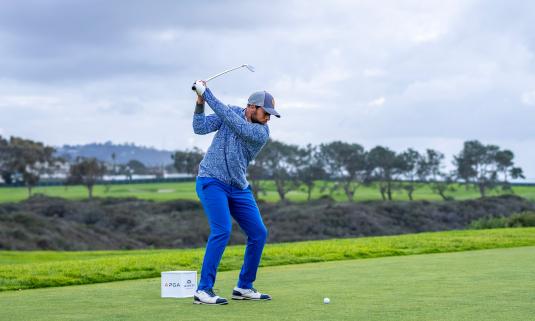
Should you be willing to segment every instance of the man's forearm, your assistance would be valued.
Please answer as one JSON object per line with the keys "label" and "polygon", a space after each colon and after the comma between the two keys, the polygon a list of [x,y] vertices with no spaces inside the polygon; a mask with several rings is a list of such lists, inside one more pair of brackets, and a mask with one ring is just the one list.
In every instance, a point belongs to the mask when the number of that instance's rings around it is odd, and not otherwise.
{"label": "man's forearm", "polygon": [[201,96],[197,96],[197,98],[195,110],[195,114],[200,114],[204,113],[205,101]]}
{"label": "man's forearm", "polygon": [[197,114],[203,114],[204,112],[205,106],[204,101],[201,103],[197,102],[196,104],[194,113]]}

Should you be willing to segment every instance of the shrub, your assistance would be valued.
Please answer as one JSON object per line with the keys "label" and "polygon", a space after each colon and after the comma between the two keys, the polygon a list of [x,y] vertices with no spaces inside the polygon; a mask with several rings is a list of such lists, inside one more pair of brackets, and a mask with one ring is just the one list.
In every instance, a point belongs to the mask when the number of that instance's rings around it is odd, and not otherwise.
{"label": "shrub", "polygon": [[473,221],[469,224],[472,229],[490,229],[494,228],[517,227],[530,227],[535,226],[535,212],[531,211],[523,211],[525,212],[515,213],[510,216],[490,217],[481,218]]}
{"label": "shrub", "polygon": [[475,229],[483,229],[502,228],[506,227],[508,218],[506,217],[485,217],[472,221],[470,224],[470,228]]}
{"label": "shrub", "polygon": [[531,212],[528,211],[520,213],[514,214],[509,218],[508,227],[531,227],[535,226],[535,212]]}

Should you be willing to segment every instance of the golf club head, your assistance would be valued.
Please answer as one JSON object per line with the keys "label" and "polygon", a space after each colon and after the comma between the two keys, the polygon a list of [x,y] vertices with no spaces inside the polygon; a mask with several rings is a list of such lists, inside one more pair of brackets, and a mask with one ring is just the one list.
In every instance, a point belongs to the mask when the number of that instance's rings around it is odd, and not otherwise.
{"label": "golf club head", "polygon": [[247,68],[249,71],[254,72],[255,72],[255,68],[253,66],[246,64],[242,65]]}

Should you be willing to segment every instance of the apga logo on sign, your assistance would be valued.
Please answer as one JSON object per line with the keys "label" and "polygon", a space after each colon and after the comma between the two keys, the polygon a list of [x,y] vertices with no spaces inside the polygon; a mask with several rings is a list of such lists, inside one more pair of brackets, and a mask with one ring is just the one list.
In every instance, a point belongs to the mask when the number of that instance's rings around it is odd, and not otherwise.
{"label": "apga logo on sign", "polygon": [[[163,285],[166,287],[181,287],[180,283],[178,282],[167,282]],[[184,285],[182,287],[186,289],[189,289],[194,287],[191,280],[188,279]]]}
{"label": "apga logo on sign", "polygon": [[168,283],[166,281],[165,286],[166,287],[180,287],[180,284],[178,282]]}

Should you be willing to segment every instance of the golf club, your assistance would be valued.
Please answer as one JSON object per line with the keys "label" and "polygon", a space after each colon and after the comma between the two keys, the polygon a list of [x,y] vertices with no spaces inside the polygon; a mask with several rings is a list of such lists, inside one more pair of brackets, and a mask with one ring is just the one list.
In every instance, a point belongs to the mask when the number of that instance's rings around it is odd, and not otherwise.
{"label": "golf club", "polygon": [[[208,82],[220,76],[243,67],[247,68],[249,71],[254,72],[255,70],[256,69],[252,66],[247,64],[242,64],[242,65],[232,68],[222,72],[210,77],[203,81]],[[195,85],[193,85],[191,90],[195,90]]]}

